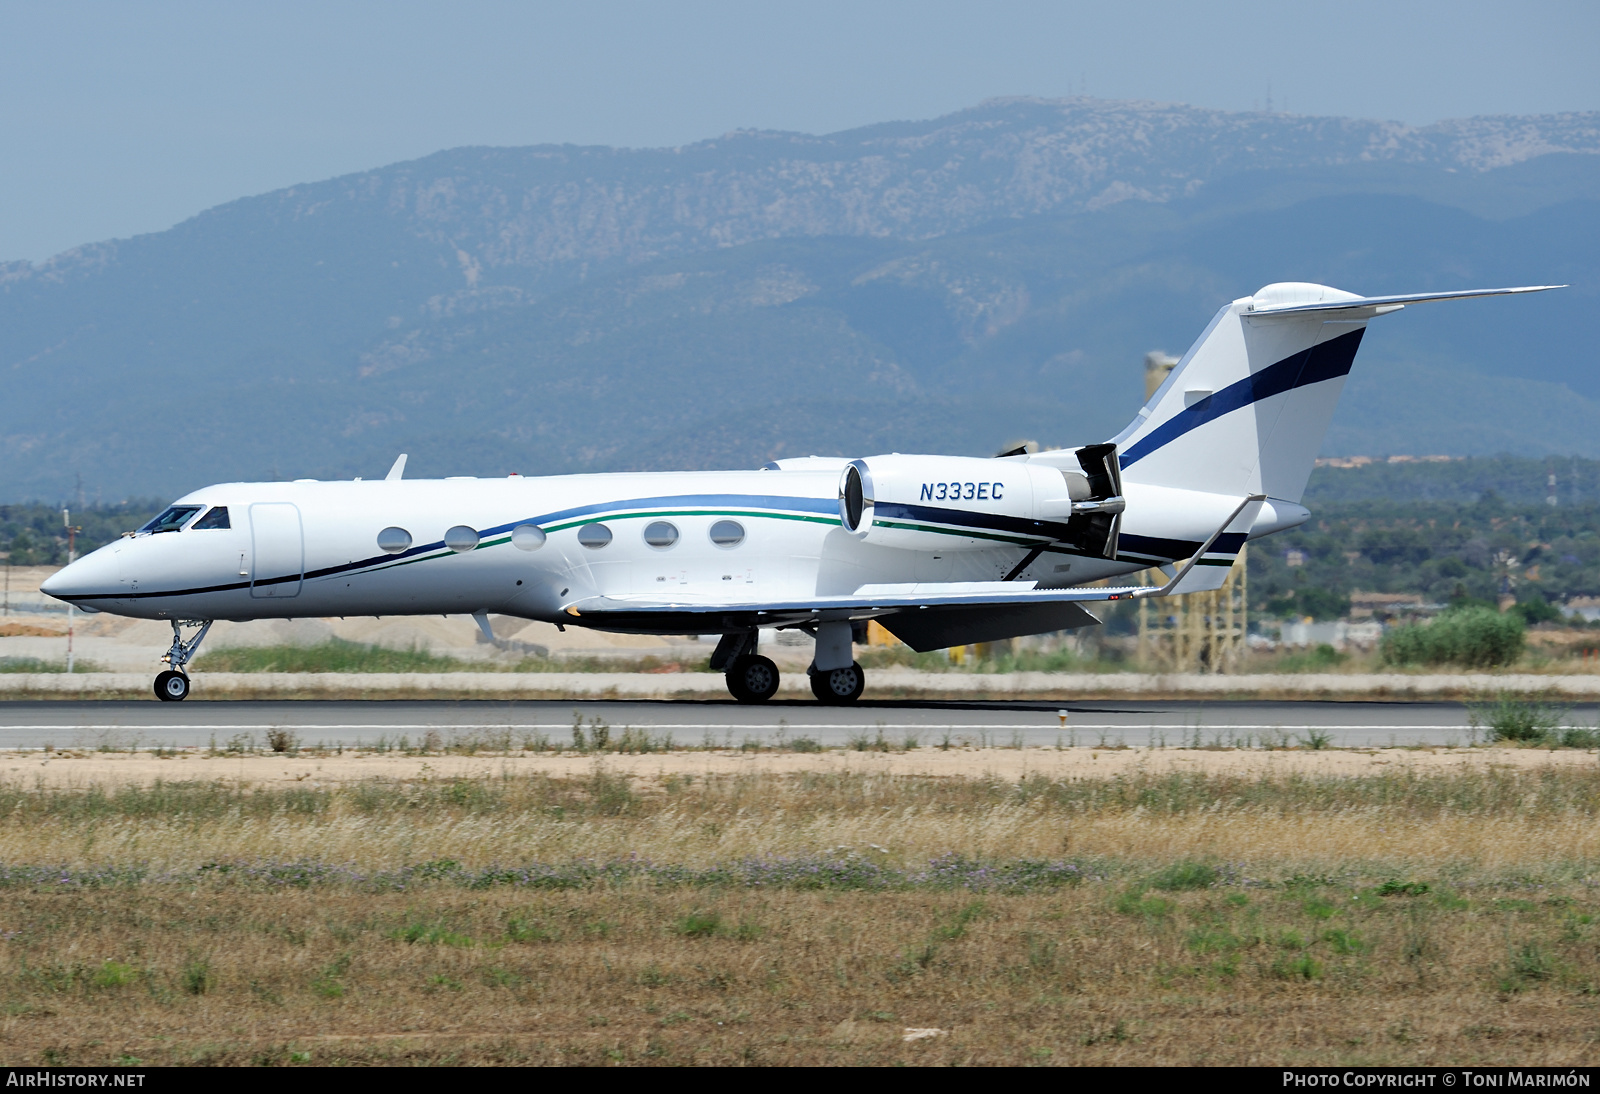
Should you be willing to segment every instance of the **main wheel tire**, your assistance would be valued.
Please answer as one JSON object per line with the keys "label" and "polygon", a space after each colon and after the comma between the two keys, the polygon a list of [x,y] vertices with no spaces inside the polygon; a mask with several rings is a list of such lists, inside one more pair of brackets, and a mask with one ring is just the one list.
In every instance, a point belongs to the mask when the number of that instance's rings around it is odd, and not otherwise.
{"label": "main wheel tire", "polygon": [[774,662],[764,656],[748,655],[737,658],[727,671],[726,678],[728,689],[735,699],[741,702],[764,702],[772,698],[779,686],[779,672]]}
{"label": "main wheel tire", "polygon": [[832,704],[843,704],[856,701],[864,691],[864,672],[858,663],[853,663],[848,667],[826,671],[813,671],[810,675],[810,682],[813,693],[820,702]]}
{"label": "main wheel tire", "polygon": [[155,679],[154,690],[156,695],[161,701],[175,702],[184,700],[190,692],[190,682],[185,674],[171,670],[161,672]]}

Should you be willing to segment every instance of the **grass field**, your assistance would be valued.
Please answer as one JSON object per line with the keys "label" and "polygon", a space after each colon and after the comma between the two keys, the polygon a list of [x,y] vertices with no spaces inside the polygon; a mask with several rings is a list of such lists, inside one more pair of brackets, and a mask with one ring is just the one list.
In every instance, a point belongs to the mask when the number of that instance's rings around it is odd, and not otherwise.
{"label": "grass field", "polygon": [[0,788],[0,1063],[829,1063],[1586,1063],[1600,1040],[1599,769],[1589,766],[1341,776],[1131,772],[1112,778],[942,778],[854,773],[628,776],[590,759],[580,775],[384,778],[266,787],[246,779]]}

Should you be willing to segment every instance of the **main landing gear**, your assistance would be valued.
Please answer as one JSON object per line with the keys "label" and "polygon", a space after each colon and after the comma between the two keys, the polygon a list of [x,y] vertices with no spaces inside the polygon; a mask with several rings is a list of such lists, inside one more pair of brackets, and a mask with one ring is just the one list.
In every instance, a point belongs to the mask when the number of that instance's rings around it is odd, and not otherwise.
{"label": "main landing gear", "polygon": [[[817,655],[807,671],[812,692],[819,701],[829,704],[846,704],[858,700],[864,691],[865,673],[851,654],[856,632],[849,621],[829,621],[819,624],[813,632],[817,640]],[[757,633],[752,631],[724,634],[711,658],[710,667],[724,671],[729,693],[740,702],[765,702],[776,694],[779,684],[779,673],[776,665],[769,659],[756,653]]]}
{"label": "main landing gear", "polygon": [[741,702],[765,702],[777,693],[779,682],[779,672],[774,662],[764,656],[754,655],[742,655],[734,660],[726,672],[727,687],[734,698]]}
{"label": "main landing gear", "polygon": [[811,690],[819,701],[830,704],[843,704],[856,701],[864,691],[864,672],[857,662],[845,667],[828,670],[813,669],[809,674]]}
{"label": "main landing gear", "polygon": [[816,644],[814,662],[808,671],[812,692],[820,702],[831,704],[844,704],[856,701],[864,690],[864,673],[860,665],[853,660],[853,643],[858,636],[858,627],[847,620],[831,620],[818,623],[815,630]]}
{"label": "main landing gear", "polygon": [[739,702],[764,702],[772,698],[779,686],[779,673],[775,664],[769,659],[756,653],[757,632],[749,631],[724,633],[711,658],[710,668],[723,670],[729,693]]}
{"label": "main landing gear", "polygon": [[[156,675],[153,691],[159,700],[171,702],[182,701],[190,693],[190,683],[185,667],[194,656],[212,624],[211,620],[173,620],[171,624],[173,631],[173,644],[161,660],[172,667]],[[183,627],[199,627],[191,639],[184,640]]]}

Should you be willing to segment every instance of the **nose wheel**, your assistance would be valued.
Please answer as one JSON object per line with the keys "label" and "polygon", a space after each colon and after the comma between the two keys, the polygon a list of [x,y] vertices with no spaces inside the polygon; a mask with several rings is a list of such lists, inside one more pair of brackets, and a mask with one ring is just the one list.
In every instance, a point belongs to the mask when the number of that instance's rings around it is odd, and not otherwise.
{"label": "nose wheel", "polygon": [[[154,692],[158,699],[169,702],[183,701],[190,692],[190,681],[185,670],[188,663],[194,656],[212,624],[211,620],[173,620],[171,624],[173,632],[173,645],[161,659],[171,667],[157,675],[154,682]],[[184,639],[183,627],[198,628],[192,638]]]}
{"label": "nose wheel", "polygon": [[180,672],[168,670],[158,674],[154,683],[154,692],[159,700],[172,702],[181,701],[187,697],[190,691],[190,682],[186,675]]}

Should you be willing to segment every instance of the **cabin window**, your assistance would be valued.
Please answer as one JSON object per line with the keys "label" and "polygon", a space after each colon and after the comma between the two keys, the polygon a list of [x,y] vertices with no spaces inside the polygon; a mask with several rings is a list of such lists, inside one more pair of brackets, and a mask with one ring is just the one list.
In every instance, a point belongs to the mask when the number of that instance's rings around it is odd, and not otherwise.
{"label": "cabin window", "polygon": [[383,552],[391,554],[400,554],[409,549],[413,541],[410,533],[403,528],[392,526],[384,529],[377,534],[377,545]]}
{"label": "cabin window", "polygon": [[543,546],[546,541],[546,534],[539,526],[530,524],[522,524],[513,529],[511,535],[511,543],[517,548],[524,551],[533,551]]}
{"label": "cabin window", "polygon": [[611,542],[613,533],[608,526],[598,523],[583,525],[579,530],[577,537],[580,544],[586,548],[599,549],[604,547]]}
{"label": "cabin window", "polygon": [[671,547],[679,539],[679,532],[675,525],[666,521],[654,521],[647,525],[643,534],[645,542],[651,547],[663,549]]}
{"label": "cabin window", "polygon": [[471,527],[457,525],[447,530],[444,536],[444,544],[450,550],[457,553],[467,553],[476,549],[480,541],[479,533]]}
{"label": "cabin window", "polygon": [[745,529],[739,522],[731,520],[720,520],[712,524],[709,535],[714,545],[723,548],[732,548],[738,546],[745,537]]}
{"label": "cabin window", "polygon": [[231,529],[227,506],[215,506],[193,525],[193,529],[197,530],[208,529]]}
{"label": "cabin window", "polygon": [[173,505],[138,530],[139,532],[152,534],[179,531],[185,523],[204,507],[196,505]]}

